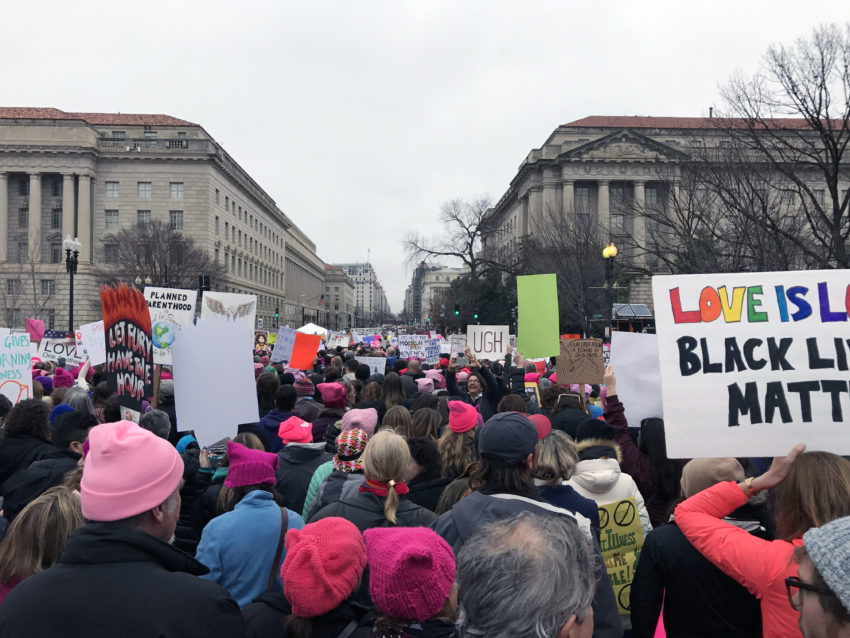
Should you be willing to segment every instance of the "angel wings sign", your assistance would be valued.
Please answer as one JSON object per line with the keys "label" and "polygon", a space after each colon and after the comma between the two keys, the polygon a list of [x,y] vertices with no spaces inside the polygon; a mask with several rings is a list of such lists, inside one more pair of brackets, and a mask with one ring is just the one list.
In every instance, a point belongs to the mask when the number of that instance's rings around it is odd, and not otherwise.
{"label": "angel wings sign", "polygon": [[240,294],[206,291],[203,295],[203,301],[201,311],[201,321],[211,318],[222,319],[247,325],[253,329],[255,321],[257,306],[257,296]]}

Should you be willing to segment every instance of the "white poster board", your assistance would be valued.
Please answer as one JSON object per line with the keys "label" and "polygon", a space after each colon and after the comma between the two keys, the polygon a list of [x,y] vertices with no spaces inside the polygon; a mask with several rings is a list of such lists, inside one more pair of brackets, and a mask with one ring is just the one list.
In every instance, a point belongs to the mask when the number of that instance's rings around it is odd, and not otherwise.
{"label": "white poster board", "polygon": [[200,319],[204,321],[217,317],[232,322],[243,323],[254,329],[257,306],[257,299],[255,295],[247,295],[232,293],[205,291],[202,297],[202,303]]}
{"label": "white poster board", "polygon": [[151,320],[151,326],[154,364],[168,365],[172,364],[172,352],[173,344],[180,334],[184,325],[192,323],[194,317],[197,292],[193,290],[176,289],[147,286],[144,290],[144,295],[148,308]]}
{"label": "white poster board", "polygon": [[327,340],[326,344],[328,348],[333,349],[337,347],[347,348],[349,345],[351,339],[347,334],[343,333],[331,333]]}
{"label": "white poster board", "polygon": [[467,325],[467,344],[476,358],[493,360],[505,357],[510,343],[509,327],[504,325]]}
{"label": "white poster board", "polygon": [[270,358],[271,362],[275,363],[284,361],[288,362],[291,358],[297,331],[287,326],[279,327],[277,338]]}
{"label": "white poster board", "polygon": [[[212,318],[194,325],[187,324],[172,349],[176,411],[180,430],[194,430],[201,447],[214,443],[225,437],[234,437],[237,433],[237,425],[244,423],[256,423],[259,419],[252,354],[253,325]],[[210,371],[209,375],[198,371]]]}
{"label": "white poster board", "polygon": [[449,340],[450,346],[449,354],[456,356],[462,356],[465,350],[467,337],[465,333],[463,334],[459,334],[451,335]]}
{"label": "white poster board", "polygon": [[[639,427],[642,420],[648,417],[663,417],[662,406],[661,381],[658,357],[658,342],[656,334],[649,334],[613,331],[610,349],[611,360],[616,376],[616,388],[618,396],[625,409],[625,414],[630,427]],[[603,356],[606,351],[603,344]]]}
{"label": "white poster board", "polygon": [[805,442],[809,450],[824,450],[843,455],[850,454],[848,372],[850,357],[847,297],[850,272],[843,270],[758,273],[655,276],[652,281],[668,454],[672,457],[745,457],[785,455],[796,442]]}
{"label": "white poster board", "polygon": [[370,368],[370,372],[372,375],[377,374],[383,375],[385,372],[387,359],[383,357],[361,357],[359,356],[355,359],[361,364],[368,365]]}
{"label": "white poster board", "polygon": [[436,353],[436,360],[439,361],[439,339],[432,339],[426,335],[400,335],[398,339],[399,357],[404,358],[416,357],[418,359],[431,363]]}
{"label": "white poster board", "polygon": [[76,345],[74,337],[68,338],[43,338],[38,347],[38,355],[41,360],[49,360],[58,363],[60,358],[64,358],[66,367],[73,368],[81,364],[86,359],[83,357],[78,357],[76,351]]}
{"label": "white poster board", "polygon": [[12,333],[8,328],[0,328],[0,393],[8,398],[13,404],[32,397],[31,348],[30,336],[26,333]]}
{"label": "white poster board", "polygon": [[95,322],[81,325],[76,332],[92,365],[98,365],[106,363],[106,354],[104,324],[102,320]]}

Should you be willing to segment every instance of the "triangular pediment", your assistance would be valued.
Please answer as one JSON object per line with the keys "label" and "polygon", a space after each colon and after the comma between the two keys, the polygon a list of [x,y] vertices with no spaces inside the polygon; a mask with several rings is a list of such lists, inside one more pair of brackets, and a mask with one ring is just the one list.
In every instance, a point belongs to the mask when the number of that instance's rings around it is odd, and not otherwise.
{"label": "triangular pediment", "polygon": [[559,160],[576,161],[638,161],[642,162],[682,160],[688,157],[685,153],[643,135],[630,130],[625,129],[610,134],[565,152],[559,156]]}

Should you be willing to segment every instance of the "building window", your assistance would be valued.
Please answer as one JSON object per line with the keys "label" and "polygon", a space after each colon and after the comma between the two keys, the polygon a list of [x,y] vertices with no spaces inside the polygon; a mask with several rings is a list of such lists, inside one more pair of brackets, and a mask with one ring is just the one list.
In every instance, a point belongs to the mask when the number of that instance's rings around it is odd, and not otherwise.
{"label": "building window", "polygon": [[62,229],[62,208],[53,208],[51,211],[51,228],[55,230],[56,229]]}
{"label": "building window", "polygon": [[[236,205],[235,201],[232,201],[231,204],[231,210],[232,214],[236,215]],[[240,214],[240,220],[241,218],[241,213]],[[241,211],[241,207],[240,210]]]}
{"label": "building window", "polygon": [[47,329],[55,329],[56,323],[56,313],[55,309],[49,309],[47,312]]}
{"label": "building window", "polygon": [[24,177],[19,183],[19,187],[18,191],[20,196],[29,196],[29,177]]}
{"label": "building window", "polygon": [[117,244],[113,243],[105,243],[104,246],[104,262],[108,264],[114,264],[118,262],[118,248]]}
{"label": "building window", "polygon": [[219,264],[220,251],[218,248],[215,248],[214,253],[215,259],[215,263],[218,264]]}
{"label": "building window", "polygon": [[156,140],[157,138],[157,131],[147,130],[145,131],[144,132],[144,139],[147,140]]}
{"label": "building window", "polygon": [[215,189],[215,203],[217,206],[220,202],[220,194],[219,189]]}
{"label": "building window", "polygon": [[52,181],[51,186],[52,197],[60,197],[62,194],[62,181],[57,179]]}
{"label": "building window", "polygon": [[589,199],[590,189],[586,186],[580,186],[575,188],[575,208],[577,212],[586,212],[589,208]]}
{"label": "building window", "polygon": [[125,131],[121,130],[113,130],[112,133],[112,139],[119,140],[124,140],[126,136]]}
{"label": "building window", "polygon": [[106,190],[106,197],[113,198],[117,198],[119,195],[119,182],[115,181],[107,181],[105,186]]}
{"label": "building window", "polygon": [[184,182],[171,182],[170,184],[171,198],[183,198],[184,192]]}
{"label": "building window", "polygon": [[59,242],[51,242],[50,247],[51,263],[58,264],[62,262],[62,244]]}
{"label": "building window", "polygon": [[658,193],[658,189],[654,187],[646,187],[645,192],[645,200],[647,207],[657,206],[659,199]]}
{"label": "building window", "polygon": [[179,131],[178,133],[177,131],[177,138],[179,139],[183,139],[187,138],[187,133],[183,131]]}
{"label": "building window", "polygon": [[229,210],[229,196],[225,196],[225,209],[228,210]]}
{"label": "building window", "polygon": [[55,295],[55,280],[41,280],[41,292],[42,296],[50,296]]}
{"label": "building window", "polygon": [[152,193],[152,187],[151,182],[138,182],[138,198],[150,198]]}
{"label": "building window", "polygon": [[824,189],[813,189],[814,198],[822,208],[824,204],[825,193]]}
{"label": "building window", "polygon": [[216,216],[215,219],[215,232],[216,236],[219,236],[220,232],[220,220],[218,216]]}
{"label": "building window", "polygon": [[172,230],[183,230],[183,210],[170,210],[170,225]]}
{"label": "building window", "polygon": [[17,242],[17,263],[27,263],[28,259],[28,242],[25,240]]}
{"label": "building window", "polygon": [[151,220],[151,210],[137,210],[137,224],[141,225],[145,224],[149,224]]}
{"label": "building window", "polygon": [[613,214],[610,216],[611,234],[625,234],[625,219],[624,215],[618,214]]}
{"label": "building window", "polygon": [[16,279],[7,279],[6,283],[7,285],[7,296],[13,297],[19,295],[21,291],[21,284],[20,280]]}
{"label": "building window", "polygon": [[119,226],[119,210],[105,210],[105,226],[106,230],[117,230]]}
{"label": "building window", "polygon": [[18,213],[18,224],[20,228],[24,228],[28,227],[29,212],[27,207],[20,207]]}

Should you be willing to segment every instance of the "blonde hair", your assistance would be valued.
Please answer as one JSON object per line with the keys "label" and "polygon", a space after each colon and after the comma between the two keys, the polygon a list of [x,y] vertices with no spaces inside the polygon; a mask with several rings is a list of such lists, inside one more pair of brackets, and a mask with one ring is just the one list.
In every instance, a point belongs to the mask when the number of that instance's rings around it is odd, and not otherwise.
{"label": "blonde hair", "polygon": [[0,581],[7,585],[15,578],[24,579],[50,567],[59,557],[64,548],[70,533],[81,526],[84,521],[81,510],[79,493],[64,486],[57,486],[49,489],[26,506],[12,522],[4,539],[0,546]]}
{"label": "blonde hair", "polygon": [[476,460],[475,453],[475,433],[477,426],[463,433],[457,433],[447,427],[438,440],[438,449],[440,457],[443,477],[454,479],[462,474],[470,463]]}
{"label": "blonde hair", "polygon": [[399,496],[394,489],[396,483],[404,482],[405,477],[412,460],[407,443],[403,437],[390,430],[380,430],[369,440],[361,457],[366,478],[376,481],[388,483],[388,488],[384,506],[384,512],[387,519],[393,524],[397,523],[396,513],[399,503]]}
{"label": "blonde hair", "polygon": [[557,485],[563,480],[568,480],[573,474],[578,458],[575,444],[569,436],[560,430],[552,430],[548,435],[538,442],[537,453],[537,459],[534,470],[534,477],[545,481],[551,485]]}

